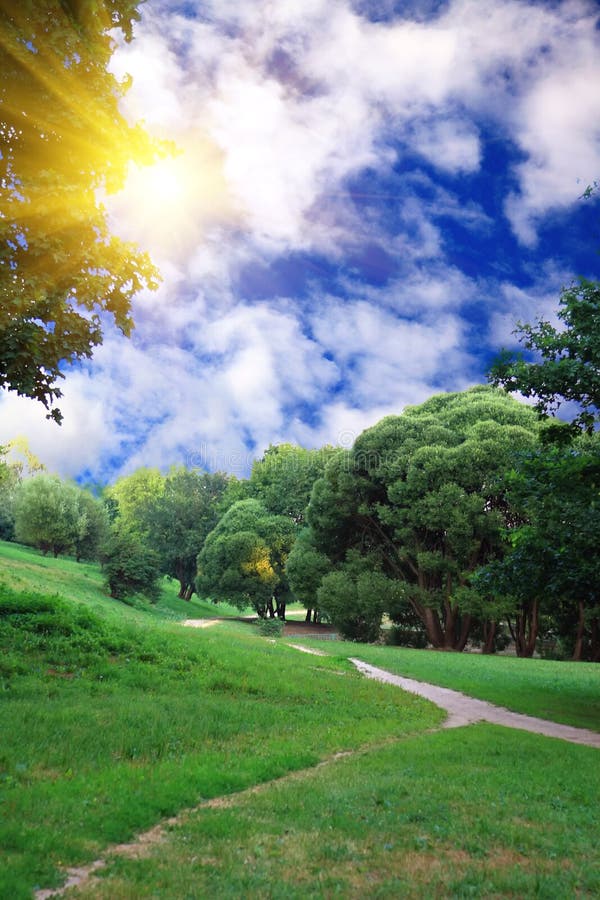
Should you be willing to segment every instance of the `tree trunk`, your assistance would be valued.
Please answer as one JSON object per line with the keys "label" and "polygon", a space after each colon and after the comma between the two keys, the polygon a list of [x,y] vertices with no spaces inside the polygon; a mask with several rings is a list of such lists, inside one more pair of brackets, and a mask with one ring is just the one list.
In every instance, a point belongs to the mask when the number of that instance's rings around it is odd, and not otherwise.
{"label": "tree trunk", "polygon": [[482,654],[489,655],[495,653],[495,639],[497,628],[497,622],[490,620],[486,620],[483,624],[483,633],[484,641],[482,649]]}
{"label": "tree trunk", "polygon": [[179,582],[180,586],[178,594],[178,598],[181,599],[185,599],[185,597],[187,585],[185,581],[182,577],[179,577]]}
{"label": "tree trunk", "polygon": [[305,620],[306,623],[310,623],[311,622],[311,618],[312,610],[309,608],[308,608],[306,613]]}
{"label": "tree trunk", "polygon": [[579,599],[578,604],[578,622],[575,642],[573,655],[572,657],[573,661],[581,661],[583,657],[585,630],[585,609],[583,601]]}
{"label": "tree trunk", "polygon": [[281,600],[278,598],[276,598],[276,614],[279,619],[285,620],[286,604],[285,600]]}
{"label": "tree trunk", "polygon": [[444,628],[442,626],[438,612],[432,608],[413,605],[413,609],[423,624],[429,641],[434,648],[450,652],[461,652],[464,648],[468,639],[473,618],[467,614],[460,616],[458,607],[452,608],[448,601],[444,605]]}
{"label": "tree trunk", "polygon": [[469,614],[463,614],[460,620],[460,631],[454,646],[453,649],[459,652],[463,651],[467,643],[471,628],[472,620],[472,616]]}
{"label": "tree trunk", "polygon": [[439,649],[443,648],[444,639],[437,612],[429,607],[424,607],[419,615],[426,631],[428,639],[434,648]]}
{"label": "tree trunk", "polygon": [[590,661],[595,662],[600,662],[600,621],[598,617],[594,617],[591,621],[590,654]]}
{"label": "tree trunk", "polygon": [[523,609],[517,614],[514,629],[509,619],[508,622],[512,637],[515,642],[516,652],[518,657],[529,658],[534,654],[539,626],[539,601],[537,597],[527,609]]}
{"label": "tree trunk", "polygon": [[186,589],[184,598],[186,601],[190,601],[192,596],[195,592],[195,588],[193,583],[189,584]]}

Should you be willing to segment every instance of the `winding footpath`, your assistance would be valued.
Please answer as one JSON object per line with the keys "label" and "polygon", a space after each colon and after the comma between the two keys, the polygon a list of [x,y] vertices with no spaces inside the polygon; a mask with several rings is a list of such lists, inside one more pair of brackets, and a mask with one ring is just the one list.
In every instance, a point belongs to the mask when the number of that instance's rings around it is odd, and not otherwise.
{"label": "winding footpath", "polygon": [[600,734],[589,730],[561,724],[512,711],[466,695],[454,690],[395,675],[355,658],[351,658],[350,662],[366,677],[397,686],[408,692],[424,697],[448,712],[448,718],[442,725],[446,728],[459,727],[481,721],[501,725],[590,746],[600,748]]}
{"label": "winding footpath", "polygon": [[[482,721],[514,728],[593,747],[600,749],[600,733],[557,723],[514,712],[468,696],[457,691],[396,675],[355,658],[349,658],[357,670],[367,678],[394,685],[429,700],[447,712],[448,716],[441,728],[460,727]],[[47,900],[63,896],[71,889],[87,885],[98,870],[104,868],[113,857],[143,858],[153,846],[165,841],[169,827],[181,825],[193,815],[204,809],[233,805],[242,797],[264,791],[276,783],[283,783],[311,775],[314,771],[338,759],[357,754],[360,750],[337,753],[311,768],[289,773],[277,779],[252,786],[239,792],[207,800],[159,823],[145,832],[138,835],[130,842],[106,848],[103,857],[83,866],[64,869],[67,880],[61,887],[37,890],[34,895],[35,900]],[[297,644],[287,643],[290,648],[317,656],[329,656],[325,652]],[[184,624],[189,627],[207,627],[219,620],[188,620]]]}

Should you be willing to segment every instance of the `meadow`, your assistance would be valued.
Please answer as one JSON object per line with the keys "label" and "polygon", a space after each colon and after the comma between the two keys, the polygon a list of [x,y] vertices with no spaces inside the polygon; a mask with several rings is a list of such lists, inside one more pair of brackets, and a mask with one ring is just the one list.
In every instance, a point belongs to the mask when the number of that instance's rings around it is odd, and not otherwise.
{"label": "meadow", "polygon": [[[486,656],[476,653],[447,653],[436,651],[352,644],[331,641],[327,646],[328,653],[343,657],[354,656],[396,674],[460,691],[466,694],[518,712],[595,731],[600,731],[600,667],[593,663],[518,658],[513,656],[491,655]],[[306,642],[316,649],[322,645],[316,642]]]}
{"label": "meadow", "polygon": [[[534,706],[545,698],[544,715],[560,717],[580,685],[590,709],[600,700],[600,675],[576,676],[577,665],[506,660],[321,642],[326,658],[300,653],[280,638],[262,638],[255,627],[231,619],[207,629],[183,629],[180,619],[225,612],[201,601],[179,602],[173,585],[166,582],[158,605],[127,605],[107,598],[97,566],[47,558],[25,548],[1,544],[0,557],[0,897],[22,898],[64,881],[63,869],[106,857],[108,864],[89,883],[68,891],[68,897],[270,897],[591,896],[600,893],[597,841],[600,776],[596,750],[486,724],[440,732],[444,714],[427,702],[395,688],[362,679],[346,659],[355,654],[386,668],[430,680],[464,682],[475,688],[512,693],[503,672],[518,671],[514,686],[531,681]],[[166,829],[163,839],[135,858],[109,855],[110,847],[194,806],[205,804]],[[411,657],[427,659],[419,673],[404,669]],[[589,713],[585,726],[600,729],[597,713]]]}

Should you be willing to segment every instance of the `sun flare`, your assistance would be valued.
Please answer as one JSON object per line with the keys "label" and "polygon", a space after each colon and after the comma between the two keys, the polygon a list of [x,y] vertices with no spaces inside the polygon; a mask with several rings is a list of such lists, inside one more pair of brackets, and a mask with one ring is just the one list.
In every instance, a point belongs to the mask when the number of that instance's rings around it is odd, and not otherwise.
{"label": "sun flare", "polygon": [[130,164],[129,173],[123,190],[110,199],[110,207],[117,230],[138,243],[153,254],[176,253],[178,249],[189,248],[191,243],[200,241],[202,234],[211,223],[232,217],[233,213],[224,176],[221,154],[216,146],[203,137],[194,136],[183,142],[178,141],[178,152],[160,159],[151,165]]}
{"label": "sun flare", "polygon": [[181,202],[185,192],[185,184],[186,174],[179,158],[169,158],[160,160],[152,166],[139,168],[140,189],[154,202],[161,204],[177,204]]}

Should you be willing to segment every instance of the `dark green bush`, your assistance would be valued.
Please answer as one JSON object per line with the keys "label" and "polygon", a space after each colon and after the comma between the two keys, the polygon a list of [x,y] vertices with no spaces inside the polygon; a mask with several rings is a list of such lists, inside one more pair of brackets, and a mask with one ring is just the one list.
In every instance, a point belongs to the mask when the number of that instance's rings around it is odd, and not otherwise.
{"label": "dark green bush", "polygon": [[114,528],[102,551],[102,567],[111,596],[116,599],[125,600],[138,594],[142,594],[152,602],[157,602],[160,594],[160,565],[158,555],[144,544],[137,535],[123,529]]}
{"label": "dark green bush", "polygon": [[271,619],[261,619],[259,622],[259,631],[261,635],[269,637],[280,637],[283,632],[284,624],[283,620],[276,618]]}

